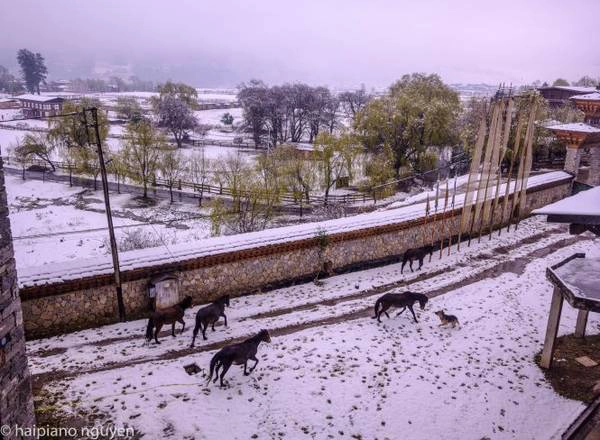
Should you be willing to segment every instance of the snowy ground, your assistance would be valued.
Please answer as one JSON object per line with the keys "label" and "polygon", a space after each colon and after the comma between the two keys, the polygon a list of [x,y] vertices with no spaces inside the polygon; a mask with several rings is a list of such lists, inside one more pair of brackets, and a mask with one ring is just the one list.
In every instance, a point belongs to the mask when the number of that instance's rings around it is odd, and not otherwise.
{"label": "snowy ground", "polygon": [[194,113],[200,124],[205,124],[215,126],[224,126],[221,121],[221,119],[225,113],[231,114],[234,118],[233,124],[238,125],[242,118],[242,108],[229,108],[227,109],[216,109],[195,111]]}
{"label": "snowy ground", "polygon": [[[189,349],[195,309],[187,313],[187,330],[176,338],[164,334],[161,346],[143,343],[144,321],[135,321],[28,343],[31,370],[43,393],[61,393],[62,410],[83,417],[93,414],[105,421],[133,426],[149,438],[206,439],[233,438],[404,438],[408,439],[557,438],[584,406],[556,395],[532,359],[541,348],[552,288],[542,275],[546,267],[579,250],[600,256],[600,240],[567,235],[563,226],[545,224],[543,217],[522,221],[518,230],[453,252],[440,260],[437,256],[421,272],[401,274],[398,264],[327,278],[322,286],[304,284],[231,300],[228,329],[219,325],[206,342],[198,339],[195,349]],[[206,385],[204,374],[213,351],[227,342],[254,334],[263,327],[271,330],[273,341],[260,347],[258,370],[246,378],[237,366],[230,370],[226,389]],[[384,292],[408,289],[428,293],[433,297],[416,325],[407,313],[378,324],[370,318],[374,299]],[[440,328],[433,312],[441,308],[459,317],[461,329]],[[565,306],[560,332],[571,333],[574,326],[575,312]],[[195,361],[204,371],[189,377],[182,367]],[[594,316],[589,324],[589,333],[600,332],[599,320]]]}
{"label": "snowy ground", "polygon": [[[33,266],[38,266],[52,262],[73,260],[108,255],[107,241],[108,233],[102,193],[58,183],[29,180],[23,181],[18,176],[5,176],[16,259],[18,269]],[[204,216],[208,213],[188,204],[171,204],[167,201],[160,201],[156,206],[142,207],[128,195],[111,194],[111,204],[118,242],[133,234],[140,234],[145,242],[152,242],[154,246],[170,245],[191,240],[199,240],[210,235],[210,223]]]}

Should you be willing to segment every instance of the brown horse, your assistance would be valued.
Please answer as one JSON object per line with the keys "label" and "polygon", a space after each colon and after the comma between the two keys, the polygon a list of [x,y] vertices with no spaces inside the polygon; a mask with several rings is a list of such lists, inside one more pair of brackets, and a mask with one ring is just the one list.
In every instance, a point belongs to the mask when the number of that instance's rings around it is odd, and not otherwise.
{"label": "brown horse", "polygon": [[[271,343],[270,333],[264,329],[256,335],[240,343],[226,346],[214,355],[210,362],[210,371],[208,383],[210,383],[214,372],[215,375],[214,383],[219,379],[219,370],[222,366],[222,371],[220,375],[220,386],[224,387],[224,377],[232,364],[240,365],[244,365],[244,375],[248,375],[252,373],[256,367],[259,361],[256,357],[258,347],[261,342]],[[253,360],[254,364],[248,372],[247,370],[247,364],[249,360]]]}
{"label": "brown horse", "polygon": [[191,296],[186,296],[181,302],[173,306],[153,312],[149,319],[146,331],[146,340],[150,342],[154,334],[155,343],[160,344],[157,337],[161,329],[164,324],[172,324],[172,336],[175,337],[175,323],[178,322],[183,325],[181,332],[183,332],[185,328],[185,321],[183,320],[185,309],[189,308],[192,304],[192,300]]}

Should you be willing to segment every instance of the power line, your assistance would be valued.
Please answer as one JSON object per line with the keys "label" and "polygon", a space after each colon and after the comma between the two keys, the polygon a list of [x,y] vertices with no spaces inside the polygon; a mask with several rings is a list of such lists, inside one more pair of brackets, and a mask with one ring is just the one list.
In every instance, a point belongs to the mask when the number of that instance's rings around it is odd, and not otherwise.
{"label": "power line", "polygon": [[[22,240],[40,238],[48,238],[56,236],[74,235],[82,233],[87,233],[104,231],[108,229],[106,226],[102,228],[93,228],[78,230],[63,231],[59,232],[44,234],[36,234],[17,236],[13,236],[13,240]],[[206,219],[207,215],[198,215],[196,216],[183,217],[165,221],[155,221],[143,222],[126,225],[120,225],[113,227],[116,229],[124,229],[155,225],[163,225],[167,227],[174,223],[202,219]]]}

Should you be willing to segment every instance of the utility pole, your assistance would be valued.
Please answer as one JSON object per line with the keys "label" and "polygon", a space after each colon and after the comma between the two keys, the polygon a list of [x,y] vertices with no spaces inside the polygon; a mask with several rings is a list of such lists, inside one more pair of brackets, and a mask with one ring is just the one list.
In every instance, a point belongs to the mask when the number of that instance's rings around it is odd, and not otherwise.
{"label": "utility pole", "polygon": [[[91,145],[91,139],[89,133],[89,128],[93,128],[94,132],[100,170],[107,218],[110,242],[113,265],[119,316],[120,321],[125,321],[126,317],[125,308],[123,299],[117,243],[115,236],[109,197],[109,192],[106,168],[101,142],[98,118],[98,109],[94,107],[83,110],[83,118],[86,130],[88,141]],[[91,112],[92,123],[88,125],[87,116],[87,112]]]}

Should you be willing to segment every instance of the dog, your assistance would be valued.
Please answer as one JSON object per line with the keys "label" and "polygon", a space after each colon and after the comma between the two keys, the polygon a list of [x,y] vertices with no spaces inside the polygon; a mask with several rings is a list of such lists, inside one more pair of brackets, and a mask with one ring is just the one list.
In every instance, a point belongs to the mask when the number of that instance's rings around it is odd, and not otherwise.
{"label": "dog", "polygon": [[445,326],[449,324],[454,328],[454,327],[458,325],[460,329],[460,324],[457,317],[453,315],[449,315],[445,314],[443,310],[439,310],[434,313],[439,317],[441,322],[439,326]]}

